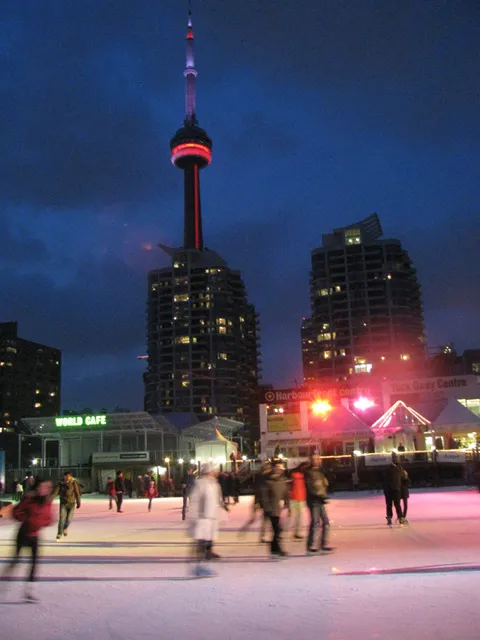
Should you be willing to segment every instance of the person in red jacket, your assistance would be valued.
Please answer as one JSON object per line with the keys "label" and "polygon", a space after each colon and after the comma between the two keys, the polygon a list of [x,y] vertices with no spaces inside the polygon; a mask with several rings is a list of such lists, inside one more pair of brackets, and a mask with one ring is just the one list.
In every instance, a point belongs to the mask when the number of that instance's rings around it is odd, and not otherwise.
{"label": "person in red jacket", "polygon": [[109,476],[107,479],[106,490],[106,494],[108,495],[109,499],[109,510],[112,510],[113,504],[116,501],[115,483],[112,477]]}
{"label": "person in red jacket", "polygon": [[146,497],[147,497],[149,501],[148,504],[148,510],[150,513],[152,506],[152,502],[154,498],[158,496],[158,492],[154,481],[150,481],[150,484],[148,489],[146,493]]}
{"label": "person in red jacket", "polygon": [[303,522],[303,517],[306,507],[306,488],[304,474],[304,464],[301,464],[292,471],[291,476],[290,501],[290,513],[292,520],[292,527],[294,530],[294,538],[298,539],[302,539],[301,529]]}
{"label": "person in red jacket", "polygon": [[14,518],[21,523],[17,533],[15,553],[2,578],[3,580],[8,579],[19,561],[20,554],[23,547],[29,547],[31,551],[31,563],[30,572],[25,594],[25,600],[30,601],[36,600],[33,590],[33,583],[35,579],[38,554],[38,535],[41,528],[46,527],[52,523],[52,513],[53,485],[51,481],[47,481],[37,478],[20,503],[16,505],[13,511]]}

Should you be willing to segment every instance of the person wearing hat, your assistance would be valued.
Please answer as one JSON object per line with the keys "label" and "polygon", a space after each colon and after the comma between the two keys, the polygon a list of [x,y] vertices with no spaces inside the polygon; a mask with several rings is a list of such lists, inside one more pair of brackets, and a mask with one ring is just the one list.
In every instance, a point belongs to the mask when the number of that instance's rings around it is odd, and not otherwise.
{"label": "person wearing hat", "polygon": [[211,463],[202,465],[200,476],[196,482],[190,495],[189,516],[189,534],[195,540],[194,549],[194,556],[196,562],[193,568],[193,574],[197,577],[206,577],[214,575],[213,571],[204,565],[204,561],[219,558],[218,554],[213,551],[213,543],[218,537],[220,518],[220,508],[228,510],[223,501],[220,486],[217,480],[215,467]]}

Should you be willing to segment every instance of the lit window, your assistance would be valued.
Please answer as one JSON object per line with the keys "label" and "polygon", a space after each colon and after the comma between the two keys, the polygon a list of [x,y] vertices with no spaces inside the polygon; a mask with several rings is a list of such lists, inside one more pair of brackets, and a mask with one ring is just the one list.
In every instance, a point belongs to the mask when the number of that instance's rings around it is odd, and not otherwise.
{"label": "lit window", "polygon": [[325,296],[329,295],[330,291],[329,289],[323,288],[324,289],[320,289],[320,294],[321,296]]}
{"label": "lit window", "polygon": [[480,362],[476,363],[472,363],[472,373],[480,373]]}
{"label": "lit window", "polygon": [[188,336],[178,336],[177,338],[176,336],[175,342],[178,344],[189,344],[190,342],[190,337]]}
{"label": "lit window", "polygon": [[404,361],[408,361],[410,359],[410,355],[408,354],[401,354],[400,357],[401,360]]}
{"label": "lit window", "polygon": [[341,356],[345,356],[346,354],[346,353],[345,349],[340,349],[339,351],[339,355]]}
{"label": "lit window", "polygon": [[41,403],[40,402],[36,402],[34,405],[35,408],[39,408],[41,407]]}
{"label": "lit window", "polygon": [[39,395],[40,393],[40,389],[36,389],[36,395]]}
{"label": "lit window", "polygon": [[187,294],[179,294],[174,296],[174,302],[185,302],[189,300],[189,295]]}
{"label": "lit window", "polygon": [[318,335],[317,338],[319,342],[324,341],[331,340],[332,337],[331,333],[327,332],[328,333],[323,333]]}
{"label": "lit window", "polygon": [[335,292],[340,292],[342,291],[341,286],[337,285],[335,287]]}
{"label": "lit window", "polygon": [[323,323],[322,326],[322,330],[325,331],[329,329],[329,324],[327,323]]}
{"label": "lit window", "polygon": [[227,360],[228,358],[228,357],[227,353],[222,353],[224,352],[217,354],[217,358],[223,360]]}
{"label": "lit window", "polygon": [[226,325],[226,319],[224,318],[217,318],[216,321],[217,325]]}
{"label": "lit window", "polygon": [[190,385],[190,381],[188,380],[183,380],[182,382],[182,386],[184,387],[188,387]]}
{"label": "lit window", "polygon": [[324,359],[330,359],[331,357],[331,351],[329,350],[325,351],[324,350],[323,355]]}
{"label": "lit window", "polygon": [[227,328],[224,326],[219,326],[218,329],[218,333],[221,334],[226,334],[227,332]]}
{"label": "lit window", "polygon": [[364,364],[356,364],[355,367],[355,372],[356,374],[363,373],[370,373],[372,369],[372,364],[368,363]]}

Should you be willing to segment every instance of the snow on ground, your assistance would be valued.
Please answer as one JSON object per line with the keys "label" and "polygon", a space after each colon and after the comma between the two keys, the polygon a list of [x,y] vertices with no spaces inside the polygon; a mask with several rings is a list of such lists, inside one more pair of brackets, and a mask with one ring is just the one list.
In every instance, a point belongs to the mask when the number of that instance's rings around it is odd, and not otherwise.
{"label": "snow on ground", "polygon": [[[109,512],[106,499],[86,497],[74,520],[68,538],[57,544],[54,525],[43,531],[42,562],[39,568],[38,604],[22,603],[23,583],[18,580],[10,584],[7,593],[0,593],[0,640],[137,640],[163,638],[206,640],[282,640],[300,636],[324,640],[403,639],[440,640],[480,638],[480,612],[477,601],[480,564],[480,495],[472,490],[413,493],[409,505],[410,526],[387,528],[382,494],[334,494],[328,508],[332,522],[331,541],[336,548],[335,554],[306,557],[304,543],[291,540],[287,531],[284,543],[291,556],[282,561],[270,561],[267,545],[258,545],[258,522],[244,539],[237,536],[237,530],[248,518],[252,498],[246,497],[228,513],[216,550],[223,556],[215,565],[218,575],[210,579],[192,579],[189,573],[189,542],[180,515],[180,498],[155,500],[152,512],[148,514],[146,500],[125,500],[123,514]],[[3,518],[0,522],[0,562],[3,567],[11,551],[11,543],[16,524]],[[21,564],[16,576],[24,576],[28,567]]]}

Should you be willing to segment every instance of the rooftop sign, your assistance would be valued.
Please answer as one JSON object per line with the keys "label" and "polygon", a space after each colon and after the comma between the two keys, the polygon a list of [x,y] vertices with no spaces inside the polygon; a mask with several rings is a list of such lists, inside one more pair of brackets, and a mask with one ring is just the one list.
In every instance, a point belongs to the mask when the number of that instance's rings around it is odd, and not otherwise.
{"label": "rooftop sign", "polygon": [[337,384],[333,384],[328,387],[321,387],[314,389],[303,389],[299,388],[293,389],[277,389],[264,391],[261,396],[260,401],[261,404],[267,403],[268,404],[296,402],[308,402],[313,401],[319,398],[331,399],[354,398],[358,396],[369,396],[372,392],[371,386],[359,386],[349,387],[345,385]]}
{"label": "rooftop sign", "polygon": [[107,415],[88,415],[86,416],[71,416],[55,417],[55,425],[60,428],[65,427],[84,427],[82,426],[90,427],[103,425],[104,427],[107,423]]}

